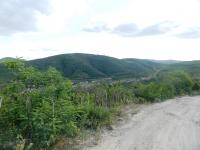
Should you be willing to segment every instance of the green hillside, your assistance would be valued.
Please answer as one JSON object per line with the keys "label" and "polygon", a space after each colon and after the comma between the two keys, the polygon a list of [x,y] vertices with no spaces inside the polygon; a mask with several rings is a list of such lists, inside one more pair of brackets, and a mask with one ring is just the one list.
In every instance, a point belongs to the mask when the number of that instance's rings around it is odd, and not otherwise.
{"label": "green hillside", "polygon": [[165,66],[165,65],[155,62],[149,61],[151,60],[140,59],[130,58],[126,58],[128,59],[123,59],[124,62],[128,63],[130,68],[134,70],[139,70],[139,72],[138,73],[147,75],[148,74],[151,72],[155,71],[159,69],[160,69]]}
{"label": "green hillside", "polygon": [[175,60],[151,60],[149,61],[156,62],[162,64],[169,64],[167,65],[172,64],[183,62],[182,61],[176,60]]}
{"label": "green hillside", "polygon": [[199,78],[200,76],[200,61],[185,61],[183,62],[172,64],[165,68],[165,71],[174,70],[181,70],[189,73],[192,77],[197,78]]}
{"label": "green hillside", "polygon": [[111,57],[99,55],[83,54],[62,54],[64,55],[59,55],[45,58],[41,59],[34,60],[27,62],[28,64],[36,67],[42,70],[45,70],[50,66],[54,67],[63,73],[64,76],[69,78],[72,79],[90,79],[103,78],[112,77],[117,78],[134,77],[147,76],[147,75],[152,73],[161,66],[157,63],[151,62],[151,61],[135,59],[119,59]]}
{"label": "green hillside", "polygon": [[[26,65],[33,66],[43,71],[47,70],[50,66],[55,67],[59,71],[66,77],[73,80],[84,80],[95,79],[108,78],[119,79],[128,78],[147,77],[159,70],[165,71],[174,70],[181,70],[185,71],[189,73],[194,77],[200,76],[200,61],[189,61],[181,62],[175,61],[176,63],[169,64],[163,63],[157,63],[160,61],[156,61],[141,59],[135,59],[131,58],[125,59],[119,59],[111,57],[99,55],[85,54],[75,53],[77,54],[65,54],[53,56],[45,58],[28,61],[26,61]],[[10,78],[11,74],[1,63],[8,60],[13,60],[13,58],[5,58],[0,60],[0,82],[5,81]]]}
{"label": "green hillside", "polygon": [[11,57],[10,57],[7,57],[0,59],[0,63],[7,61],[11,61],[16,59]]}

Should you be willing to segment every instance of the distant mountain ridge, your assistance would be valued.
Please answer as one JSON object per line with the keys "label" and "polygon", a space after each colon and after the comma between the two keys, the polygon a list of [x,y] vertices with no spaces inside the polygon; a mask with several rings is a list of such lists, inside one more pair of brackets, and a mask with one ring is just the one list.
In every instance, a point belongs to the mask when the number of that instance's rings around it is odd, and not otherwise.
{"label": "distant mountain ridge", "polygon": [[184,61],[176,60],[150,60],[150,61],[159,63],[164,64],[173,64],[182,62]]}
{"label": "distant mountain ridge", "polygon": [[[101,55],[86,54],[78,53],[71,54],[64,54],[38,59],[27,61],[25,61],[26,65],[33,66],[41,70],[47,70],[50,66],[54,67],[59,71],[67,78],[74,80],[82,80],[80,81],[92,79],[110,78],[114,79],[135,78],[147,77],[153,74],[159,70],[177,70],[177,69],[186,71],[191,74],[200,75],[200,61],[192,61],[188,62],[172,60],[166,60],[162,61],[158,60],[134,59],[136,58],[119,59],[112,57],[105,56]],[[11,58],[7,57],[9,58],[0,59],[0,80],[4,80],[9,77],[8,72],[4,66],[1,63],[8,60],[12,60],[15,58]]]}
{"label": "distant mountain ridge", "polygon": [[11,57],[10,57],[7,57],[0,59],[0,63],[7,61],[11,61],[16,59]]}
{"label": "distant mountain ridge", "polygon": [[172,64],[165,68],[165,72],[167,69],[167,71],[172,70],[181,70],[187,72],[192,76],[195,78],[200,78],[200,60],[195,60],[193,61],[183,61],[178,63]]}

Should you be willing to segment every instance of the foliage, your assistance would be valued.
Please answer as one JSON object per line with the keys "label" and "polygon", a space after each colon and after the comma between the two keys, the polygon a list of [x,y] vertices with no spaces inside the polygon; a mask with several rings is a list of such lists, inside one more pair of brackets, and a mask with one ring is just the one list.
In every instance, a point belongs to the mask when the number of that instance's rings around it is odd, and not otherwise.
{"label": "foliage", "polygon": [[160,73],[157,78],[158,82],[164,82],[162,83],[173,85],[175,89],[175,93],[176,95],[180,95],[186,93],[191,93],[193,85],[193,81],[191,77],[188,73],[181,71],[173,71],[175,72],[170,72]]}
{"label": "foliage", "polygon": [[176,72],[168,72],[162,73],[162,72],[157,75],[154,80],[149,83],[144,84],[140,83],[133,86],[133,92],[135,93],[136,97],[140,97],[145,99],[145,100],[150,102],[161,101],[174,96],[186,94],[190,94],[193,88],[194,83],[190,75],[184,72],[174,71]]}
{"label": "foliage", "polygon": [[44,73],[42,73],[32,67],[25,67],[21,61],[14,61],[6,63],[6,65],[10,70],[16,74],[15,79],[11,82],[2,88],[1,92],[3,96],[3,100],[2,107],[0,110],[0,124],[2,132],[8,129],[12,131],[10,136],[14,139],[18,134],[22,135],[26,139],[28,143],[33,142],[35,145],[35,147],[46,147],[50,145],[52,141],[51,139],[55,139],[59,135],[64,134],[68,136],[74,136],[78,131],[76,124],[76,112],[75,107],[70,100],[69,93],[72,87],[71,83],[63,78],[59,72],[52,68],[50,68]]}
{"label": "foliage", "polygon": [[[33,149],[46,148],[50,146],[61,136],[72,137],[76,136],[79,132],[81,128],[93,128],[95,129],[103,125],[109,121],[109,110],[95,105],[93,94],[76,92],[72,88],[72,83],[64,79],[64,78],[58,71],[51,67],[45,72],[41,72],[32,67],[26,67],[22,61],[12,61],[4,63],[14,75],[13,80],[2,86],[0,94],[3,101],[0,110],[0,147],[7,149],[12,148],[16,145],[18,149],[26,149],[31,144]],[[18,135],[21,135],[22,143],[18,145]],[[4,134],[6,130],[8,134]]]}
{"label": "foliage", "polygon": [[62,75],[70,79],[75,80],[80,80],[104,78],[108,78],[109,77],[114,78],[135,77],[146,76],[154,72],[155,69],[159,69],[161,65],[147,60],[141,60],[135,59],[130,61],[104,56],[99,55],[83,54],[62,54],[64,55],[59,55],[36,60],[26,61],[25,63],[28,65],[33,66],[37,68],[42,71],[45,71],[51,66],[55,68],[62,73]]}
{"label": "foliage", "polygon": [[[152,102],[159,102],[171,97],[184,94],[190,94],[192,90],[200,90],[200,81],[197,79],[192,79],[190,75],[185,72],[179,71],[167,71],[158,73],[153,80],[142,83],[135,82],[128,84],[117,83],[103,84],[97,84],[91,88],[77,87],[73,86],[72,82],[64,78],[60,72],[51,67],[42,72],[30,66],[26,66],[21,60],[15,60],[4,63],[12,75],[12,80],[0,85],[0,148],[3,149],[46,149],[56,142],[56,140],[62,137],[75,137],[83,129],[93,129],[95,130],[111,123],[112,115],[116,113],[115,109],[121,105],[133,102],[137,103]],[[130,62],[131,64],[133,60],[125,60]]]}
{"label": "foliage", "polygon": [[194,91],[196,91],[200,90],[200,79],[194,79],[193,81],[194,83],[192,89]]}
{"label": "foliage", "polygon": [[97,86],[92,90],[92,94],[93,92],[95,97],[95,102],[97,106],[111,107],[112,107],[119,104],[123,104],[127,103],[133,99],[133,93],[125,87],[123,85],[119,84],[105,84],[103,85]]}
{"label": "foliage", "polygon": [[88,107],[86,111],[87,113],[87,118],[84,122],[84,127],[88,129],[88,128],[91,129],[96,129],[104,125],[109,124],[110,120],[110,116],[109,109],[107,109],[103,107]]}
{"label": "foliage", "polygon": [[167,71],[175,71],[180,70],[186,72],[192,76],[192,78],[194,78],[199,77],[200,73],[200,61],[198,60],[194,61],[186,61],[177,63],[170,65],[164,69]]}

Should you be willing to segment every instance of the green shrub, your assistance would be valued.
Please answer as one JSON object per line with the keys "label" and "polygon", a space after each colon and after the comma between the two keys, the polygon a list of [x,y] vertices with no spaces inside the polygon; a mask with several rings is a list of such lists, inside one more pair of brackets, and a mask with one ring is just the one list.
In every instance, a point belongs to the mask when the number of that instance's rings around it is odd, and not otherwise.
{"label": "green shrub", "polygon": [[108,109],[101,107],[88,107],[87,112],[88,112],[87,117],[87,119],[84,125],[85,125],[86,128],[89,128],[96,129],[100,127],[109,123],[110,121],[110,114]]}

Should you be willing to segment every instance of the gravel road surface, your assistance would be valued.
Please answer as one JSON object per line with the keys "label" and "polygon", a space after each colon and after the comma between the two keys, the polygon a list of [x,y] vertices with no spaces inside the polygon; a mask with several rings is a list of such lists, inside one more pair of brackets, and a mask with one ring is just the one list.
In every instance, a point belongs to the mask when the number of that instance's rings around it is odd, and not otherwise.
{"label": "gravel road surface", "polygon": [[95,146],[85,148],[88,150],[200,150],[200,96],[188,97],[177,98],[160,103],[157,103],[146,107],[140,110],[137,114],[132,116],[127,122],[115,128],[114,130],[103,133],[102,138],[99,144]]}

